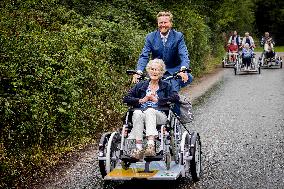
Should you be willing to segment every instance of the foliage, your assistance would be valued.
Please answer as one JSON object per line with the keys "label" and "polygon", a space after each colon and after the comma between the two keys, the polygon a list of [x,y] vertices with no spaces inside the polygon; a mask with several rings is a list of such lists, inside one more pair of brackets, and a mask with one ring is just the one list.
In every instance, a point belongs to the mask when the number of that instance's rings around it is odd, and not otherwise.
{"label": "foliage", "polygon": [[0,24],[0,110],[1,114],[0,141],[0,188],[7,188],[28,186],[32,178],[41,176],[48,167],[54,165],[67,153],[85,144],[91,143],[101,132],[114,129],[121,126],[121,118],[126,107],[120,101],[129,86],[129,79],[125,74],[125,70],[134,68],[143,45],[146,34],[156,28],[156,13],[161,10],[171,10],[174,15],[174,27],[178,30],[183,32],[189,49],[194,76],[199,76],[215,65],[223,50],[220,32],[233,23],[231,15],[224,12],[229,10],[217,6],[230,1],[178,1],[172,1],[124,0],[98,1],[84,0],[29,0],[25,1],[15,0],[5,0],[0,2],[1,19]]}

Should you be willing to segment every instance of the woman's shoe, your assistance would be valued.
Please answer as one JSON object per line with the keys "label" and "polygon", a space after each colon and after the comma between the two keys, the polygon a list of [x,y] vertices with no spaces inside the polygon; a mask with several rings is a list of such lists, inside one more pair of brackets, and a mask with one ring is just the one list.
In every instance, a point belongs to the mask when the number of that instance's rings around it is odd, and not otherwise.
{"label": "woman's shoe", "polygon": [[130,156],[130,157],[138,160],[143,158],[144,152],[144,150],[142,149],[137,149],[137,148],[133,150]]}
{"label": "woman's shoe", "polygon": [[147,156],[156,156],[155,145],[149,144],[148,144],[145,150],[144,155]]}

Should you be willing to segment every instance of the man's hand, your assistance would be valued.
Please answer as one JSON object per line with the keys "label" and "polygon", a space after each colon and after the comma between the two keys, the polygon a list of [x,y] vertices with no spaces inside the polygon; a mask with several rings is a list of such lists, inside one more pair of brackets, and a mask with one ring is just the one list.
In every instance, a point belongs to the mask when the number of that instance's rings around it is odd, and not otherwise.
{"label": "man's hand", "polygon": [[185,84],[188,80],[188,74],[184,72],[182,72],[178,73],[179,77],[180,75],[182,80]]}
{"label": "man's hand", "polygon": [[134,74],[132,79],[132,83],[138,83],[139,82],[139,78],[142,77],[138,74]]}

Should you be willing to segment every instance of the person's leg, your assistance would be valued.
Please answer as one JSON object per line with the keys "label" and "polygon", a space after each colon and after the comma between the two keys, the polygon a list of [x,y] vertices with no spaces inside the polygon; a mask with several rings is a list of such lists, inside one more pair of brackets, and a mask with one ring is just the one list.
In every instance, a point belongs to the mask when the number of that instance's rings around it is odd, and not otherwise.
{"label": "person's leg", "polygon": [[128,138],[131,139],[136,139],[136,149],[132,152],[131,157],[137,159],[142,159],[143,157],[143,136],[144,122],[145,118],[145,114],[140,110],[135,110],[133,113],[132,121],[133,123],[133,127],[131,133],[130,133]]}
{"label": "person's leg", "polygon": [[158,132],[156,128],[157,124],[165,124],[167,119],[167,117],[164,113],[159,111],[152,108],[148,108],[145,112],[145,117],[146,135],[148,140],[147,142],[147,146],[145,150],[145,156],[154,156],[156,155],[155,146],[155,137],[158,136]]}
{"label": "person's leg", "polygon": [[129,137],[130,138],[132,138],[138,140],[143,140],[143,134],[145,115],[141,110],[135,110],[133,113],[132,119],[133,125],[132,131],[130,132]]}
{"label": "person's leg", "polygon": [[157,113],[158,111],[152,108],[148,108],[148,109],[144,111],[145,117],[146,136],[148,137],[151,136],[157,136],[158,134],[158,132],[156,128],[157,122]]}

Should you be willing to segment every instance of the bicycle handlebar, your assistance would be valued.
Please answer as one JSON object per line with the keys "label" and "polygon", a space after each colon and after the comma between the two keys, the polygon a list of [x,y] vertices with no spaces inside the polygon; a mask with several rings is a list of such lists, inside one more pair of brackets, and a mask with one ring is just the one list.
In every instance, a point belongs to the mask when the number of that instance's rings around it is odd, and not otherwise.
{"label": "bicycle handlebar", "polygon": [[[177,78],[179,76],[178,74],[182,72],[185,73],[191,73],[191,69],[189,68],[187,68],[176,72],[172,75],[169,76],[165,78],[162,79],[165,80],[169,80],[173,78]],[[140,80],[148,79],[145,74],[137,72],[136,70],[128,70],[125,72],[129,75],[134,75],[136,74],[140,76]]]}

